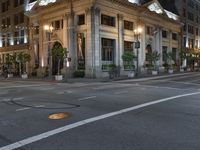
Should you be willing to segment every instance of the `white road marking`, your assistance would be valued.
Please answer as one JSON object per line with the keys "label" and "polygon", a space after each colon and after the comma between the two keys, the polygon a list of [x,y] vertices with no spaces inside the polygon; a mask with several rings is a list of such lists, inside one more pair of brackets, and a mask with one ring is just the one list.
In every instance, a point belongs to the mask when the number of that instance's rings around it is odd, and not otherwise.
{"label": "white road marking", "polygon": [[118,94],[128,93],[128,91],[121,91],[113,93],[117,95]]}
{"label": "white road marking", "polygon": [[16,109],[16,111],[21,111],[31,109],[29,107],[25,107],[25,108]]}
{"label": "white road marking", "polygon": [[77,100],[81,101],[82,100],[86,100],[94,98],[96,98],[96,96],[91,96],[89,97],[80,98]]}
{"label": "white road marking", "polygon": [[5,98],[0,102],[9,102],[11,99],[12,98]]}
{"label": "white road marking", "polygon": [[106,89],[117,88],[122,87],[120,88],[132,86],[135,84],[111,84],[109,85],[105,85],[93,88],[91,89],[97,90]]}
{"label": "white road marking", "polygon": [[121,114],[129,112],[135,110],[145,107],[163,102],[168,101],[179,98],[184,97],[190,96],[192,95],[196,95],[200,94],[200,92],[193,92],[195,93],[191,93],[174,96],[157,100],[150,102],[149,102],[131,107],[127,108],[117,111],[109,113],[91,118],[87,119],[71,124],[43,133],[35,136],[30,137],[25,139],[6,146],[0,148],[0,150],[11,150],[22,147],[23,146],[30,144],[49,137],[69,130],[87,124],[100,120],[111,117]]}
{"label": "white road marking", "polygon": [[31,84],[32,85],[20,85],[14,86],[0,87],[0,89],[14,88],[16,88],[23,87],[21,88],[25,87],[29,87],[40,86],[51,85],[49,84],[39,84],[35,85]]}
{"label": "white road marking", "polygon": [[70,94],[71,93],[73,92],[69,90],[65,91]]}
{"label": "white road marking", "polygon": [[25,98],[22,97],[19,97],[11,99],[16,101],[17,100],[21,100]]}
{"label": "white road marking", "polygon": [[44,108],[46,106],[44,105],[38,105],[34,107],[38,108]]}

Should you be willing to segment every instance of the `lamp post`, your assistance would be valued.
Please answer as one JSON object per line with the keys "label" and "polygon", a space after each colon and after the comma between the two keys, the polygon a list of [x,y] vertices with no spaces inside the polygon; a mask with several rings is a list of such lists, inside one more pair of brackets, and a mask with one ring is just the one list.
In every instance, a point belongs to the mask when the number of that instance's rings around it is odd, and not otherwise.
{"label": "lamp post", "polygon": [[139,52],[140,44],[139,37],[142,30],[141,28],[138,28],[134,30],[134,34],[136,38],[135,45],[135,47],[137,51],[137,68],[136,75],[138,78],[139,74]]}
{"label": "lamp post", "polygon": [[51,36],[53,29],[53,27],[48,25],[46,25],[45,24],[44,29],[46,32],[48,36],[48,61],[47,59],[48,64],[49,72],[48,70],[48,75],[49,79],[52,79],[52,57],[51,42]]}

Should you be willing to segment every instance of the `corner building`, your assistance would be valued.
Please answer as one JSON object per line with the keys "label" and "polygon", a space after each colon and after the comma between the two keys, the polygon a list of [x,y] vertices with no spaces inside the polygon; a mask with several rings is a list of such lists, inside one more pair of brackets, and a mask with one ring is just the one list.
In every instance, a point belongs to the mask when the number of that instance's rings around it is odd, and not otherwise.
{"label": "corner building", "polygon": [[[0,70],[2,66],[6,61],[6,56],[7,54],[14,55],[21,52],[29,53],[30,52],[29,41],[29,36],[28,17],[24,15],[24,13],[26,9],[26,7],[31,0],[1,0],[0,3]],[[16,70],[19,69],[19,64],[16,64],[14,73],[20,72]]]}
{"label": "corner building", "polygon": [[[177,64],[179,60],[178,54],[181,46],[180,36],[181,34],[181,24],[178,16],[168,11],[164,10],[158,1],[154,0],[143,4],[139,4],[139,1],[117,0],[73,0],[69,1],[65,0],[58,0],[45,6],[39,6],[38,2],[29,3],[30,10],[26,14],[30,19],[29,26],[32,28],[39,28],[38,32],[29,31],[29,37],[32,54],[32,64],[38,63],[40,67],[48,66],[50,58],[49,49],[53,47],[55,43],[59,43],[69,51],[68,56],[70,59],[69,63],[70,72],[79,69],[84,69],[87,77],[99,78],[108,76],[106,66],[109,64],[115,64],[120,67],[120,75],[125,75],[127,71],[124,71],[123,64],[121,57],[124,51],[133,50],[138,57],[138,66],[141,73],[145,73],[148,62],[146,59],[146,53],[149,51],[158,51],[161,55],[159,62],[160,68],[164,63],[164,54],[168,51],[173,51]],[[140,41],[140,47],[136,50],[135,45],[135,41]],[[140,29],[141,33],[136,33],[137,29]],[[55,65],[53,61],[52,63],[53,71]]]}

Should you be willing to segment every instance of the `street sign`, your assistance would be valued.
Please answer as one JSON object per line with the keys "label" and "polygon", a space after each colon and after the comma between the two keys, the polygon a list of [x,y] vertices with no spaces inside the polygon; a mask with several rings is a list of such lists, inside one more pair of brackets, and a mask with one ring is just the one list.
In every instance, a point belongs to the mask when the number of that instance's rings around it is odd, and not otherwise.
{"label": "street sign", "polygon": [[135,48],[140,48],[140,42],[138,41],[136,42],[135,43]]}
{"label": "street sign", "polygon": [[71,62],[71,57],[68,57],[68,62]]}

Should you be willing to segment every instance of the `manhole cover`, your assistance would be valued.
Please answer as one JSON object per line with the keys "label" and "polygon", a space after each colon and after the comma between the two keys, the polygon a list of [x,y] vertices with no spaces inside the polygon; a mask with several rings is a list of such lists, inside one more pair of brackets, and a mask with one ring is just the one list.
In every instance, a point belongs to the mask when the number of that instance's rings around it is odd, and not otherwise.
{"label": "manhole cover", "polygon": [[57,113],[51,114],[47,117],[50,119],[55,120],[61,119],[68,118],[72,115],[70,113],[66,112],[61,112],[63,113]]}

